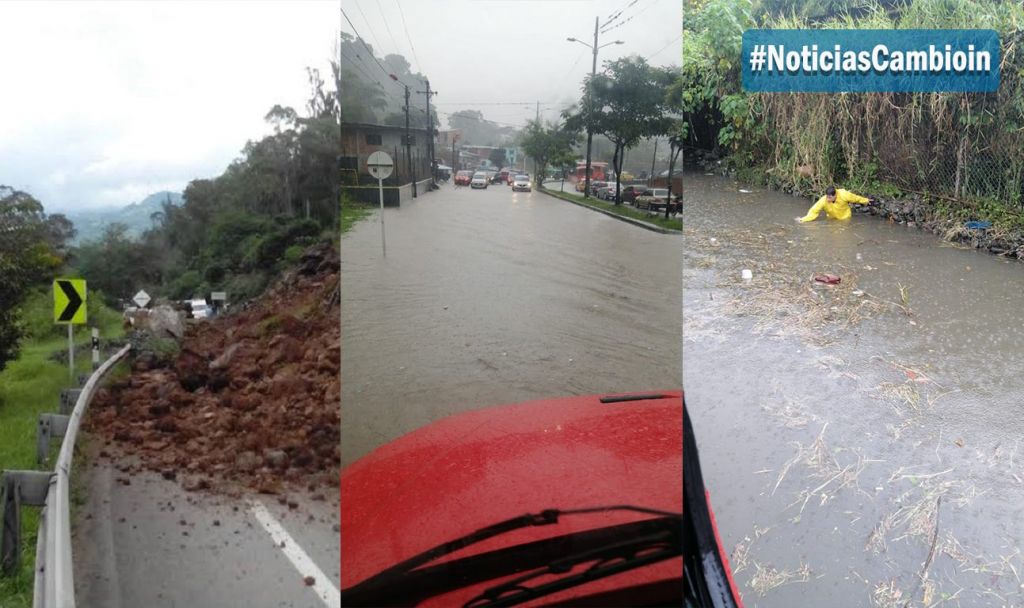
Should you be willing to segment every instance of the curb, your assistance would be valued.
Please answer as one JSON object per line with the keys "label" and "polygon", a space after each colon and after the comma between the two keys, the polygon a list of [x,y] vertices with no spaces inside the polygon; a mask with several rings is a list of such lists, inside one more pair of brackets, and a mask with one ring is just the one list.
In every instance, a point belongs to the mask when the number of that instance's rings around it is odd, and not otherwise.
{"label": "curb", "polygon": [[542,187],[537,187],[537,191],[545,194],[560,201],[568,202],[586,209],[600,213],[613,218],[645,229],[663,234],[675,234],[679,235],[684,234],[679,230],[667,229],[650,223],[616,214],[608,211],[591,206],[581,202],[559,197]]}

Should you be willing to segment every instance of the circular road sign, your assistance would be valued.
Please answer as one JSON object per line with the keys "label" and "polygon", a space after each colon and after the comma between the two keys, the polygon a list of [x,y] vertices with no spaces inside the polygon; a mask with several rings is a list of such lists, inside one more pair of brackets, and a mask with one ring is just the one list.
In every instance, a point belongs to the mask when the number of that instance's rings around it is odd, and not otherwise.
{"label": "circular road sign", "polygon": [[378,151],[370,155],[367,162],[367,166],[369,171],[372,176],[378,179],[385,179],[392,175],[394,164],[390,156],[386,152]]}

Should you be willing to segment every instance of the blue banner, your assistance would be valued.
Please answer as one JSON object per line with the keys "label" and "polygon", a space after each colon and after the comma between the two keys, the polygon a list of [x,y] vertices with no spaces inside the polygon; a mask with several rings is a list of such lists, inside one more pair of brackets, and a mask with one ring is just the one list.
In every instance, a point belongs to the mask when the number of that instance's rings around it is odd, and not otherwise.
{"label": "blue banner", "polygon": [[991,30],[770,30],[745,30],[742,41],[743,64],[742,79],[744,90],[751,92],[995,92],[1000,84],[1000,44],[998,32]]}

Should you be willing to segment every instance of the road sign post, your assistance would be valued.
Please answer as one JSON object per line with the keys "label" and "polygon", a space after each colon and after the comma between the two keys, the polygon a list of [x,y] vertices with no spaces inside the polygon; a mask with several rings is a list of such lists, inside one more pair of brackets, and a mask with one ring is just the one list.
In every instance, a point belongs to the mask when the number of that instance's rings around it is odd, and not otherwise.
{"label": "road sign post", "polygon": [[68,328],[69,362],[69,375],[74,383],[74,342],[73,325],[84,325],[87,321],[87,309],[86,305],[87,297],[86,281],[82,279],[59,278],[54,280],[53,286],[54,302],[54,322],[58,324],[66,324]]}
{"label": "road sign post", "polygon": [[92,335],[92,366],[94,371],[98,369],[100,360],[99,343],[99,328],[93,327],[91,331]]}
{"label": "road sign post", "polygon": [[370,155],[367,162],[368,169],[372,176],[376,177],[378,181],[380,208],[381,212],[380,216],[381,222],[382,250],[383,256],[386,257],[386,243],[384,219],[383,180],[392,174],[394,163],[390,156],[384,152],[378,151]]}
{"label": "road sign post", "polygon": [[148,293],[141,289],[133,298],[134,303],[140,308],[144,308],[147,306],[151,299]]}

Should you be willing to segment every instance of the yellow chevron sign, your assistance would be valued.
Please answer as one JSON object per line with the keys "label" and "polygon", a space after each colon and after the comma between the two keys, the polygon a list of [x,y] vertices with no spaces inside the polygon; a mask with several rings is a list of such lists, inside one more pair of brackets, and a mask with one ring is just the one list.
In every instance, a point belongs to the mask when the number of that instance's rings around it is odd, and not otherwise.
{"label": "yellow chevron sign", "polygon": [[54,322],[58,324],[85,324],[87,319],[86,303],[87,299],[86,280],[80,279],[59,278],[53,282],[54,306]]}

